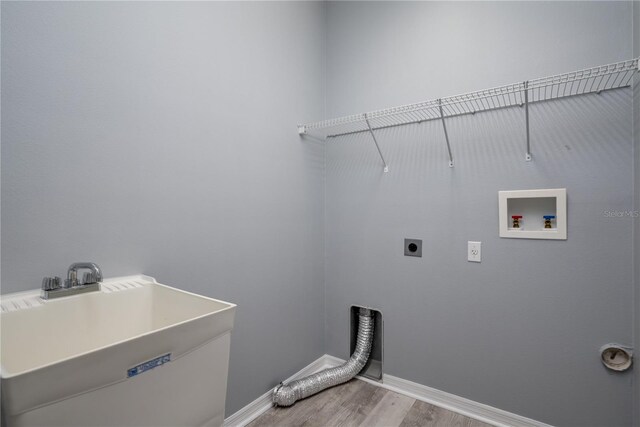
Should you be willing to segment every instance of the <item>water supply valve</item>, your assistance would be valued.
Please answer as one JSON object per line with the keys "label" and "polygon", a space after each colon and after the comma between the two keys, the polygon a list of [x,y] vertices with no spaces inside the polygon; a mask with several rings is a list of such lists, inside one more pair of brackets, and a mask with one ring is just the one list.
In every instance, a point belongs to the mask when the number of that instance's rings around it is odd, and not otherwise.
{"label": "water supply valve", "polygon": [[553,227],[552,226],[551,221],[557,217],[554,215],[545,215],[543,216],[544,222],[544,227],[545,229],[549,229]]}
{"label": "water supply valve", "polygon": [[511,228],[520,228],[520,220],[522,219],[522,215],[513,215],[512,217],[513,223],[513,227]]}

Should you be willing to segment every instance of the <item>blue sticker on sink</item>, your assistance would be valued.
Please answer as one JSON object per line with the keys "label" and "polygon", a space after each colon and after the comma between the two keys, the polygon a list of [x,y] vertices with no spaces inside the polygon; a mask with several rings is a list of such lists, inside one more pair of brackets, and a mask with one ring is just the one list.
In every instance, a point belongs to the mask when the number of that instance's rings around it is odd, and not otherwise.
{"label": "blue sticker on sink", "polygon": [[140,374],[171,361],[171,353],[163,355],[142,363],[138,365],[127,370],[127,378],[129,378]]}

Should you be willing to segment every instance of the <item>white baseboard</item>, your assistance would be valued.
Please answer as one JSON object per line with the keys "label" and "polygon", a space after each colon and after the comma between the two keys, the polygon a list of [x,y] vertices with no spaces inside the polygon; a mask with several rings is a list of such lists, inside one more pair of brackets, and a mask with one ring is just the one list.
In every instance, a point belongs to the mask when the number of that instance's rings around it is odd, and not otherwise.
{"label": "white baseboard", "polygon": [[[382,383],[358,376],[357,378],[372,384],[440,407],[495,426],[500,427],[552,427],[546,424],[449,393],[393,376],[384,373]],[[234,414],[225,419],[224,427],[240,427],[245,426],[272,407],[270,390]],[[338,366],[346,361],[326,354],[283,382],[285,383],[308,375],[329,367]]]}

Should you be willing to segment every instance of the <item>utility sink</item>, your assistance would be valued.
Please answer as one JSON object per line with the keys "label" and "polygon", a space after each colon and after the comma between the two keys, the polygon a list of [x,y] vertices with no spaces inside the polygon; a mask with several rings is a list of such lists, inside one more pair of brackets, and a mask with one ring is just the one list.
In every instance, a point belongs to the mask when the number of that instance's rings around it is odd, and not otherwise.
{"label": "utility sink", "polygon": [[140,275],[104,280],[100,291],[50,300],[41,299],[38,291],[4,295],[0,301],[2,403],[3,425],[222,425],[228,367],[230,332],[233,326],[236,305],[183,291],[157,283],[152,277]]}

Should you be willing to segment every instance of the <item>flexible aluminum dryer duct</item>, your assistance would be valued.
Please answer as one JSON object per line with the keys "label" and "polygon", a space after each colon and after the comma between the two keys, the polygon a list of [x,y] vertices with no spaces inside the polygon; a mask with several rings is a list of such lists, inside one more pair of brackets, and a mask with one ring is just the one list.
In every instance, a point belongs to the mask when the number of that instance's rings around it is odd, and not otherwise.
{"label": "flexible aluminum dryer duct", "polygon": [[360,372],[365,365],[369,357],[372,347],[374,327],[374,321],[373,314],[370,309],[360,308],[359,315],[359,323],[356,348],[349,360],[342,365],[337,367],[327,369],[298,380],[293,381],[285,385],[281,383],[273,390],[272,401],[278,406],[291,406],[298,400],[308,397],[333,386],[347,382]]}

